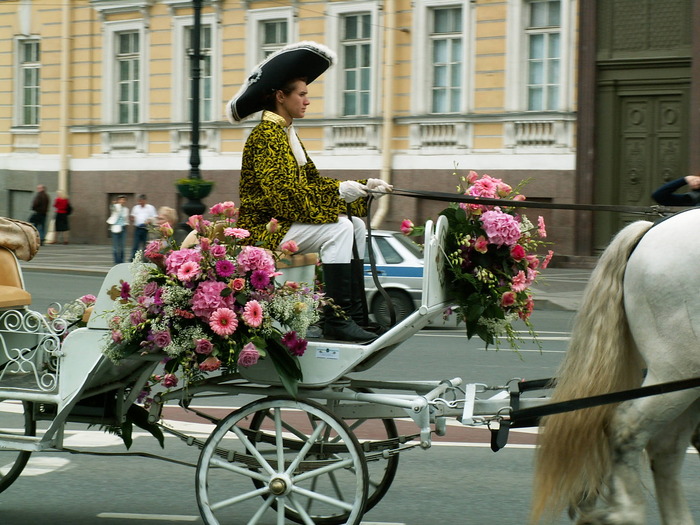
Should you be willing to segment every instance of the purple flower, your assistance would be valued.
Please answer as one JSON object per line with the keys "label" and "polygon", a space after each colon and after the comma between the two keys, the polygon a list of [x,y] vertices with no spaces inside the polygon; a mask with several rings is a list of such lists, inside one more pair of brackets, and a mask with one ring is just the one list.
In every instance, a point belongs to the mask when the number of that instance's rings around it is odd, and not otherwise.
{"label": "purple flower", "polygon": [[130,297],[131,288],[129,283],[125,281],[121,281],[120,298],[124,300],[128,300]]}
{"label": "purple flower", "polygon": [[307,347],[307,341],[304,339],[298,338],[296,331],[290,331],[283,336],[281,340],[283,344],[287,347],[292,355],[297,356],[301,356],[304,354]]}
{"label": "purple flower", "polygon": [[215,265],[216,271],[218,275],[225,278],[230,276],[235,272],[235,267],[233,263],[228,260],[224,259],[222,260],[218,260]]}
{"label": "purple flower", "polygon": [[265,270],[256,270],[251,273],[250,281],[253,287],[257,289],[263,289],[269,285],[270,281],[270,277],[269,273]]}
{"label": "purple flower", "polygon": [[195,342],[195,352],[199,354],[206,355],[210,354],[213,350],[213,346],[211,342],[207,339],[196,339]]}
{"label": "purple flower", "polygon": [[154,334],[153,340],[154,344],[160,348],[163,348],[167,346],[171,343],[171,336],[169,331],[164,330]]}

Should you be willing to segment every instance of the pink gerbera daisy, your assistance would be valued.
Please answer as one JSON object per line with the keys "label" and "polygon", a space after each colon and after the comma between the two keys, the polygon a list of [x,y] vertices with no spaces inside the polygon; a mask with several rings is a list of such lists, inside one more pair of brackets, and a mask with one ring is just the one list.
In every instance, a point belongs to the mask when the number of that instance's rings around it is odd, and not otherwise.
{"label": "pink gerbera daisy", "polygon": [[212,314],[209,321],[210,328],[217,334],[224,337],[231,335],[236,331],[238,324],[238,320],[235,312],[228,308],[220,308],[215,311]]}
{"label": "pink gerbera daisy", "polygon": [[199,263],[192,261],[188,261],[181,265],[177,272],[177,276],[180,281],[187,282],[191,281],[199,277],[201,273]]}
{"label": "pink gerbera daisy", "polygon": [[245,306],[242,316],[245,323],[250,326],[254,328],[258,327],[262,324],[263,320],[263,310],[261,304],[256,300],[250,300]]}
{"label": "pink gerbera daisy", "polygon": [[223,277],[230,277],[234,273],[235,269],[234,264],[230,261],[226,259],[216,261],[215,265],[217,274]]}

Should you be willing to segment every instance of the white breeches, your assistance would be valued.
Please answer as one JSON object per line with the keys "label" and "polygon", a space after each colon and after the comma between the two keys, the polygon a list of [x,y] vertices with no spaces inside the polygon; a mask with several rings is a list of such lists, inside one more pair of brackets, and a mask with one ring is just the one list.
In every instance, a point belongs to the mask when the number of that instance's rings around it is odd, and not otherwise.
{"label": "white breeches", "polygon": [[331,264],[350,263],[352,256],[353,238],[357,244],[359,258],[364,258],[366,239],[366,226],[360,218],[352,217],[352,223],[346,215],[341,215],[336,223],[321,224],[293,223],[281,243],[292,240],[296,242],[299,249],[298,253],[318,253],[322,263]]}

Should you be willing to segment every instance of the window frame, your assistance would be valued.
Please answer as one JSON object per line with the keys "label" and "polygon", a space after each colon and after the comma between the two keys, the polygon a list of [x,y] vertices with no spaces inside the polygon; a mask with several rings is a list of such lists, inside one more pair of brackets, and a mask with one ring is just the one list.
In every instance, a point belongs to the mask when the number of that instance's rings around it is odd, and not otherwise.
{"label": "window frame", "polygon": [[[41,39],[38,37],[25,37],[16,39],[16,79],[15,86],[16,94],[15,113],[13,121],[16,126],[26,128],[38,128],[41,122]],[[28,69],[36,71],[36,83],[32,87],[36,93],[36,104],[33,105],[27,104],[26,95],[27,84],[25,82],[25,73]],[[23,55],[26,45],[35,44],[38,48],[38,60],[34,61],[24,61]],[[35,122],[28,123],[25,119],[25,110],[29,107],[35,107]]]}
{"label": "window frame", "polygon": [[[327,19],[326,32],[328,45],[339,51],[338,64],[325,75],[324,80],[326,85],[325,104],[325,110],[330,118],[362,119],[376,116],[380,113],[382,92],[381,79],[381,67],[385,63],[382,55],[383,27],[382,12],[378,1],[347,1],[327,4]],[[370,72],[369,105],[368,114],[343,115],[344,68],[342,50],[343,21],[345,15],[366,14],[370,15]]]}
{"label": "window frame", "polygon": [[[149,78],[147,71],[149,45],[144,19],[104,23],[103,58],[103,88],[104,96],[102,102],[102,113],[103,123],[132,126],[147,122],[149,102],[148,93]],[[139,33],[139,84],[138,88],[139,98],[138,117],[135,122],[119,123],[119,103],[118,99],[119,63],[117,56],[119,35],[131,32]]]}
{"label": "window frame", "polygon": [[[192,15],[176,17],[173,23],[173,65],[172,110],[173,119],[178,122],[186,122],[191,120],[190,112],[191,80],[191,62],[187,50],[187,31],[194,26],[194,19]],[[200,96],[200,121],[207,122],[214,122],[222,119],[221,70],[221,46],[214,44],[220,41],[221,36],[216,14],[212,13],[201,14],[201,28],[210,27],[212,46],[208,52],[211,70],[211,119],[205,120],[202,104],[203,100]],[[200,95],[204,92],[204,82],[200,83]]]}
{"label": "window frame", "polygon": [[[413,95],[412,106],[417,114],[436,115],[457,115],[468,113],[472,107],[473,91],[473,75],[474,51],[473,36],[475,32],[471,31],[472,19],[472,8],[470,3],[451,0],[416,0],[416,6],[414,10],[413,43],[414,51],[413,55],[412,88]],[[461,32],[463,61],[460,77],[462,87],[461,91],[459,107],[456,111],[447,113],[432,113],[432,87],[433,75],[431,49],[433,10],[445,8],[460,8],[462,12],[462,28]],[[424,72],[430,71],[429,75]]]}
{"label": "window frame", "polygon": [[509,0],[509,13],[507,33],[506,104],[506,110],[531,113],[564,112],[571,112],[575,110],[575,64],[572,63],[576,54],[575,28],[576,24],[576,0],[560,0],[560,21],[559,32],[560,36],[559,77],[559,100],[556,108],[545,110],[528,110],[529,41],[527,29],[529,24],[530,6],[530,0]]}
{"label": "window frame", "polygon": [[256,44],[252,46],[246,46],[246,75],[252,70],[265,59],[262,43],[262,24],[268,21],[283,20],[287,21],[287,44],[298,41],[298,28],[295,22],[294,11],[292,7],[274,8],[254,9],[248,11],[247,32],[251,41]]}

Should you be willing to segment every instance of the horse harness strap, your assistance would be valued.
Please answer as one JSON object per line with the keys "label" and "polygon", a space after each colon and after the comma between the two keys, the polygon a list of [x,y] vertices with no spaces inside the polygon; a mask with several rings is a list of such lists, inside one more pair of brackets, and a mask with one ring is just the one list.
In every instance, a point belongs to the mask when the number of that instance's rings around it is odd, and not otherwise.
{"label": "horse harness strap", "polygon": [[495,452],[506,446],[509,428],[517,428],[537,426],[541,418],[546,416],[609,404],[618,403],[635,399],[700,387],[700,377],[692,378],[657,384],[632,389],[554,403],[550,403],[535,407],[520,409],[519,405],[520,393],[529,390],[553,387],[556,379],[544,379],[514,383],[510,390],[510,415],[499,420],[498,428],[491,428],[491,448]]}
{"label": "horse harness strap", "polygon": [[587,211],[603,211],[650,215],[663,215],[678,211],[669,207],[656,205],[648,206],[632,206],[597,204],[558,203],[529,201],[515,201],[511,199],[499,199],[451,193],[408,189],[394,188],[391,195],[418,198],[429,200],[496,206],[503,206],[519,208],[553,209]]}

